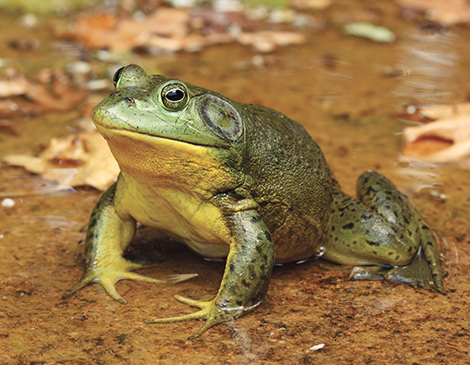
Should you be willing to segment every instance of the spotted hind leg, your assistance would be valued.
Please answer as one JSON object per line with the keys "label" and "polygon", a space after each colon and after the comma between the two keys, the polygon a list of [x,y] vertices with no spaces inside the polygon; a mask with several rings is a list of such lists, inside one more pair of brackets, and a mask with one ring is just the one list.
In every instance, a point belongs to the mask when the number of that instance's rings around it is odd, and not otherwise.
{"label": "spotted hind leg", "polygon": [[362,265],[353,269],[350,278],[358,280],[386,280],[409,284],[415,287],[420,286],[444,294],[443,279],[444,275],[439,265],[439,252],[436,238],[433,232],[424,222],[418,211],[412,206],[407,197],[398,190],[392,182],[379,173],[368,171],[360,176],[357,183],[357,200],[342,192],[338,187],[334,187],[334,197],[331,207],[330,223],[324,238],[325,258],[338,263],[352,265]]}

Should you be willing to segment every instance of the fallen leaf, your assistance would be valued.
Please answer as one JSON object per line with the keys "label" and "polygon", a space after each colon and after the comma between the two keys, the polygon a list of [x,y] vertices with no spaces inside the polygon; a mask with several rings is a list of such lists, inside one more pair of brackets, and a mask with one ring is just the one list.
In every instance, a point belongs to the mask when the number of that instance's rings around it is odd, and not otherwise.
{"label": "fallen leaf", "polygon": [[406,146],[403,150],[403,155],[409,158],[416,160],[423,160],[423,156],[428,156],[434,153],[445,149],[451,146],[454,142],[434,137],[423,137],[411,143]]}
{"label": "fallen leaf", "polygon": [[114,15],[109,13],[99,14],[92,16],[88,15],[78,18],[74,26],[70,29],[59,34],[66,37],[72,37],[92,49],[108,49],[114,51],[128,51],[145,43],[155,35],[160,37],[175,38],[180,38],[184,36],[188,33],[189,14],[187,10],[161,7],[140,21],[128,18],[120,19]]}
{"label": "fallen leaf", "polygon": [[[403,132],[404,138],[408,145],[403,152],[404,157],[435,163],[440,163],[457,162],[470,157],[470,113],[464,112],[460,114],[452,113],[450,117],[446,117],[430,123],[418,126],[405,128]],[[441,115],[448,115],[449,109],[443,107]]]}
{"label": "fallen leaf", "polygon": [[38,81],[31,81],[21,72],[14,68],[10,68],[5,71],[8,80],[0,80],[0,97],[5,99],[0,101],[0,114],[5,116],[14,113],[33,113],[69,110],[82,101],[89,92],[85,89],[81,89],[76,91],[70,86],[70,81],[61,70],[55,69],[43,70],[43,73],[48,73],[49,77],[41,81],[41,75],[38,76]]}
{"label": "fallen leaf", "polygon": [[128,18],[120,19],[111,14],[97,14],[91,17],[88,15],[77,19],[76,24],[65,32],[60,32],[61,36],[75,39],[91,49],[106,49],[119,52],[130,51],[141,53],[145,52],[154,55],[175,53],[181,51],[192,52],[197,51],[206,46],[238,41],[242,44],[247,45],[260,52],[271,52],[279,46],[303,43],[305,39],[304,35],[293,32],[273,31],[256,31],[260,24],[239,12],[218,12],[208,7],[192,9],[179,9],[160,7],[140,21]]}
{"label": "fallen leaf", "polygon": [[285,46],[294,44],[298,45],[304,43],[306,40],[305,36],[301,34],[293,32],[281,31],[258,31],[260,32],[248,33],[242,33],[237,39],[238,42],[244,45],[249,45],[253,47],[256,51],[263,53],[268,53],[273,51],[279,46]]}
{"label": "fallen leaf", "polygon": [[0,97],[2,98],[6,98],[11,96],[15,96],[24,95],[26,91],[26,87],[23,83],[15,81],[6,81],[0,80]]}
{"label": "fallen leaf", "polygon": [[332,0],[289,0],[290,5],[294,8],[300,10],[319,10],[328,8],[332,3]]}
{"label": "fallen leaf", "polygon": [[468,2],[461,0],[396,0],[397,4],[404,8],[414,9],[426,12],[426,17],[430,20],[443,25],[447,26],[462,23],[470,23],[470,5]]}
{"label": "fallen leaf", "polygon": [[87,185],[92,186],[99,190],[105,190],[116,181],[120,168],[109,150],[107,143],[97,131],[69,135],[61,138],[52,139],[47,147],[41,153],[38,157],[23,155],[8,155],[3,158],[3,161],[8,164],[22,166],[29,171],[40,175],[47,180],[58,182],[61,185],[80,186]]}

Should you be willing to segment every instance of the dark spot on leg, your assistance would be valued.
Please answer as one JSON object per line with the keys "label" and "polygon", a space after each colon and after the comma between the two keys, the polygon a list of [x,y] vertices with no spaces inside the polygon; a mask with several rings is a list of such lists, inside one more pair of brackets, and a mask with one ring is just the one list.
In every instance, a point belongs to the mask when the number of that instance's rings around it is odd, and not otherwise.
{"label": "dark spot on leg", "polygon": [[95,215],[92,215],[90,219],[88,228],[90,229],[94,227],[96,225],[97,221],[97,219]]}
{"label": "dark spot on leg", "polygon": [[342,226],[343,229],[350,229],[354,228],[354,223],[352,222],[350,223],[349,223],[345,225]]}

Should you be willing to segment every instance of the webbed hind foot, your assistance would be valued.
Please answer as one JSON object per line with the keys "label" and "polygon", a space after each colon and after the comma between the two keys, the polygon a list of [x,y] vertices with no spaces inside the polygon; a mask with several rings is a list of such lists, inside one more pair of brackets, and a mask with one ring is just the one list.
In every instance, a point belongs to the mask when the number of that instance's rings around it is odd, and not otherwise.
{"label": "webbed hind foot", "polygon": [[401,267],[386,267],[376,266],[364,267],[362,266],[354,267],[350,275],[350,280],[387,280],[391,282],[408,284],[416,288],[420,287],[442,294],[446,294],[444,287],[443,279],[446,275],[448,273],[439,271],[433,273],[430,266],[421,250],[419,250],[409,265]]}

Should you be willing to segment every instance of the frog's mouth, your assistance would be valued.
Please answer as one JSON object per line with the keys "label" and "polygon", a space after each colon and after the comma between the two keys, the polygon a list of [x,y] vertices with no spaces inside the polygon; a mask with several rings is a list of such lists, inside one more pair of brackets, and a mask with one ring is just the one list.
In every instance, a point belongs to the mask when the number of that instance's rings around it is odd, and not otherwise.
{"label": "frog's mouth", "polygon": [[[148,111],[144,114],[140,116],[142,120],[146,119],[152,121],[147,123],[143,122],[139,126],[136,122],[132,124],[128,122],[131,118],[124,118],[106,108],[100,108],[98,105],[93,112],[93,121],[96,127],[107,141],[120,134],[126,134],[133,139],[138,140],[144,135],[150,138],[168,140],[208,148],[219,148],[228,149],[232,147],[231,143],[219,138],[206,128],[199,126],[196,129],[189,121],[183,122],[181,118],[177,119],[178,125],[164,121],[156,115]],[[131,115],[135,119],[137,115]]]}
{"label": "frog's mouth", "polygon": [[111,128],[100,125],[96,125],[99,132],[107,142],[111,149],[114,150],[113,145],[118,148],[122,148],[130,153],[136,150],[140,150],[139,146],[144,146],[150,155],[152,150],[158,150],[160,155],[165,151],[175,151],[175,153],[186,154],[191,151],[198,155],[204,151],[206,155],[212,150],[217,149],[217,146],[195,143],[188,141],[176,139],[169,136],[163,136],[152,134],[144,133],[138,130],[134,129]]}

